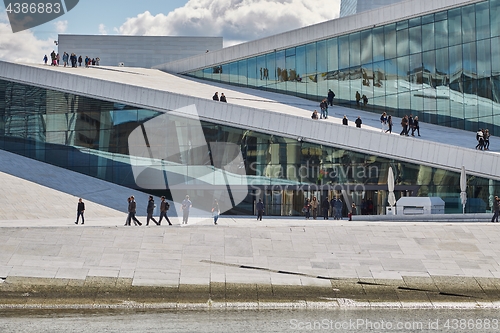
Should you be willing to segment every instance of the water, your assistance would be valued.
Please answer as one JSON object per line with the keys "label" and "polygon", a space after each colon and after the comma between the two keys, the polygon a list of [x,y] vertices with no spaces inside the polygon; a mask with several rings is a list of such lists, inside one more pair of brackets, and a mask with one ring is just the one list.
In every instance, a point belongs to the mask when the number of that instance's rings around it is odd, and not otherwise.
{"label": "water", "polygon": [[18,333],[71,332],[118,332],[122,333],[135,332],[245,333],[254,332],[354,332],[359,333],[372,332],[391,332],[402,333],[417,332],[421,333],[430,332],[500,332],[500,312],[496,309],[468,310],[428,309],[424,310],[408,309],[337,309],[335,310],[274,310],[218,311],[212,310],[208,311],[126,310],[59,311],[51,310],[0,310],[0,332],[5,333],[14,332]]}

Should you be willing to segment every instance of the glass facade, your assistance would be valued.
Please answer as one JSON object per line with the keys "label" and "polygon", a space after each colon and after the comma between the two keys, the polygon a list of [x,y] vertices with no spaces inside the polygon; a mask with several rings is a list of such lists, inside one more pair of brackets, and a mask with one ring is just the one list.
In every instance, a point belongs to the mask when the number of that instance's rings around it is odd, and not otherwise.
{"label": "glass facade", "polygon": [[356,108],[355,96],[357,91],[369,98],[365,110],[379,113],[386,112],[398,118],[411,113],[424,122],[473,131],[479,128],[489,128],[491,135],[500,136],[500,0],[490,0],[413,18],[348,34],[251,57],[233,62],[220,64],[186,74],[198,78],[287,94],[318,101],[326,97],[329,88],[335,91],[335,104]]}
{"label": "glass facade", "polygon": [[[387,204],[387,174],[390,166],[395,170],[396,188],[396,197],[411,195],[426,196],[439,196],[445,200],[447,212],[461,212],[459,180],[460,174],[452,172],[322,145],[201,121],[202,135],[207,143],[231,143],[240,147],[248,184],[238,189],[245,192],[246,199],[229,213],[236,214],[253,214],[255,198],[264,198],[267,215],[300,215],[306,197],[315,195],[321,200],[326,197],[343,196],[346,202],[354,202],[361,208],[363,202],[373,202],[362,212],[368,214],[381,214]],[[160,112],[12,82],[0,80],[0,148],[18,154],[131,188],[138,188],[133,175],[131,163],[140,156],[131,156],[128,141],[130,134],[148,121],[166,115]],[[483,212],[489,208],[493,195],[500,190],[498,182],[470,176],[468,180],[468,212]],[[209,164],[207,155],[192,151],[189,156],[174,155],[162,163],[178,163],[182,176],[196,178],[197,166]],[[178,115],[170,114],[165,131],[169,145],[191,145],[184,140],[186,120]],[[193,191],[206,191],[207,197],[212,190],[228,185],[217,177],[191,184]],[[170,195],[168,185],[164,191],[155,187],[138,189],[158,195]],[[282,62],[286,63],[287,56],[284,52]],[[306,46],[301,52],[309,52]]]}

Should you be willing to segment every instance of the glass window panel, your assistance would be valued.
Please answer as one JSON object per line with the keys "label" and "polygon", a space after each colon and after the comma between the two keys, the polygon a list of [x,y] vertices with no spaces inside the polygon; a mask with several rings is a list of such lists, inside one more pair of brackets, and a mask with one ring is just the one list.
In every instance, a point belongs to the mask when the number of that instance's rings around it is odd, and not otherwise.
{"label": "glass window panel", "polygon": [[339,53],[339,69],[349,68],[349,36],[342,36],[338,38],[339,43],[338,47]]}
{"label": "glass window panel", "polygon": [[435,43],[434,38],[434,23],[430,23],[422,26],[422,36],[425,36],[422,40],[422,49],[423,51],[427,51],[431,50],[435,48],[434,43]]}
{"label": "glass window panel", "polygon": [[429,14],[431,15],[426,15],[422,17],[422,24],[424,25],[429,23],[433,23],[434,21],[434,14]]}
{"label": "glass window panel", "polygon": [[421,21],[421,17],[415,17],[417,18],[410,19],[408,25],[410,28],[413,27],[420,26],[422,24]]}
{"label": "glass window panel", "polygon": [[366,109],[372,109],[373,105],[372,103],[373,93],[373,69],[372,64],[366,64],[361,67],[362,73],[362,87],[361,94],[367,96],[369,100],[369,102]]}
{"label": "glass window panel", "polygon": [[397,87],[398,107],[401,111],[405,112],[405,110],[410,110],[410,88],[409,75],[410,69],[409,56],[403,57],[397,57],[397,71],[398,77]]}
{"label": "glass window panel", "polygon": [[396,33],[395,24],[392,24],[384,26],[385,44],[385,57],[386,59],[395,58],[396,56]]}
{"label": "glass window panel", "polygon": [[350,67],[355,66],[359,66],[360,64],[361,53],[360,42],[360,34],[359,32],[357,33],[353,33],[349,35],[349,40],[350,62]]}
{"label": "glass window panel", "polygon": [[376,62],[384,60],[384,44],[385,46],[384,37],[384,28],[382,27],[377,27],[373,29],[372,28],[373,49],[372,53],[373,61]]}
{"label": "glass window panel", "polygon": [[397,64],[396,59],[389,59],[384,62],[386,83],[385,86],[386,97],[385,102],[387,107],[390,108],[397,109],[398,106],[397,101]]}
{"label": "glass window panel", "polygon": [[267,71],[264,74],[264,78],[269,82],[266,82],[267,87],[272,89],[276,88],[275,85],[277,80],[276,69],[276,53],[271,53],[266,55],[266,67]]}
{"label": "glass window panel", "polygon": [[422,110],[423,104],[422,91],[424,76],[422,57],[421,53],[417,53],[410,56],[410,79],[409,77],[411,91],[410,100],[411,110],[418,111]]}
{"label": "glass window panel", "polygon": [[409,42],[408,29],[404,29],[406,30],[401,30],[397,31],[397,56],[399,57],[410,54],[409,53]]}
{"label": "glass window panel", "polygon": [[241,85],[246,86],[247,84],[247,75],[248,75],[247,71],[248,69],[247,64],[247,60],[246,59],[238,61],[238,83]]}
{"label": "glass window panel", "polygon": [[306,88],[308,84],[308,79],[309,75],[307,70],[306,61],[306,46],[303,45],[296,48],[296,53],[295,60],[296,58],[297,84],[296,88],[297,96],[305,98],[307,93]]}
{"label": "glass window panel", "polygon": [[475,22],[475,5],[470,5],[461,8],[462,12],[462,42],[465,43],[470,42],[475,40],[476,25]]}
{"label": "glass window panel", "polygon": [[287,52],[285,53],[289,55],[285,57],[285,63],[286,79],[284,78],[286,82],[286,90],[293,95],[297,94],[296,93],[296,86],[297,78],[295,48],[293,48],[293,52],[289,52],[289,50],[285,51]]}
{"label": "glass window panel", "polygon": [[493,37],[500,36],[500,0],[491,0],[489,1],[490,5],[490,21],[491,37]]}
{"label": "glass window panel", "polygon": [[335,71],[339,69],[338,54],[338,40],[337,38],[333,38],[328,40],[327,41],[328,71]]}
{"label": "glass window panel", "polygon": [[436,82],[435,84],[436,76],[435,51],[430,51],[422,53],[423,71],[422,81],[423,97],[424,95],[423,102],[424,102],[423,109],[427,113],[436,114],[436,104],[437,96],[435,86],[436,88]]}
{"label": "glass window panel", "polygon": [[257,59],[256,57],[248,58],[247,69],[248,85],[253,86],[258,86],[257,67]]}
{"label": "glass window panel", "polygon": [[397,31],[407,29],[408,27],[408,20],[402,20],[404,21],[397,22],[396,25],[396,29]]}
{"label": "glass window panel", "polygon": [[449,19],[448,18],[448,13],[447,11],[443,11],[434,14],[434,21],[436,22]]}
{"label": "glass window panel", "polygon": [[463,45],[463,58],[462,56],[463,63],[463,69],[464,73],[463,74],[466,79],[469,78],[469,79],[476,78],[477,72],[476,46],[476,44],[474,43],[468,43]]}
{"label": "glass window panel", "polygon": [[447,21],[437,21],[439,22],[435,22],[434,26],[435,36],[435,46],[436,48],[447,47],[448,45],[448,25]]}
{"label": "glass window panel", "polygon": [[370,63],[373,61],[372,56],[373,46],[372,48],[373,41],[372,30],[361,31],[361,64],[365,64]]}
{"label": "glass window panel", "polygon": [[229,82],[230,65],[228,64],[223,64],[221,70],[221,81],[225,82]]}
{"label": "glass window panel", "polygon": [[456,45],[461,44],[462,40],[462,26],[461,11],[460,7],[455,9],[449,10],[448,15],[448,25],[449,41],[449,45]]}
{"label": "glass window panel", "polygon": [[476,24],[476,39],[479,40],[487,38],[490,36],[490,27],[489,23],[490,19],[489,14],[489,2],[483,2],[476,4],[476,16],[475,20]]}
{"label": "glass window panel", "polygon": [[327,51],[328,53],[327,45],[327,41],[323,40],[316,43],[317,47],[317,61],[316,65],[317,67],[317,71],[321,73],[324,73],[328,71],[328,56]]}
{"label": "glass window panel", "polygon": [[422,35],[421,26],[417,26],[409,29],[409,36],[410,50],[410,54],[412,54],[417,53],[422,51]]}
{"label": "glass window panel", "polygon": [[486,98],[490,100],[492,99],[491,88],[491,82],[490,78],[491,74],[491,55],[490,40],[488,39],[486,40],[482,40],[477,42],[477,64],[478,86],[478,96]]}
{"label": "glass window panel", "polygon": [[285,69],[286,66],[285,61],[285,51],[281,50],[283,51],[280,51],[276,52],[276,70],[277,84],[276,88],[279,90],[284,90],[284,85],[280,82],[285,82],[287,78],[287,73]]}
{"label": "glass window panel", "polygon": [[229,64],[229,82],[232,83],[238,83],[238,64],[237,62],[233,62]]}
{"label": "glass window panel", "polygon": [[265,78],[266,70],[266,56],[262,55],[257,57],[256,62],[256,67],[258,79],[259,82],[256,85],[259,87],[265,87],[265,83],[266,77]]}
{"label": "glass window panel", "polygon": [[380,61],[373,64],[373,94],[372,103],[374,106],[378,106],[384,108],[385,106],[385,90],[386,82],[385,75],[384,62]]}

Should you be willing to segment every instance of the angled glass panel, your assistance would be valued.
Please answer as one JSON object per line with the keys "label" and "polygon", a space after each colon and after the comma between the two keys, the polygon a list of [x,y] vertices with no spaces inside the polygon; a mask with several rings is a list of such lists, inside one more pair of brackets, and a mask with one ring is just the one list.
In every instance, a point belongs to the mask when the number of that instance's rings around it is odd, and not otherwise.
{"label": "angled glass panel", "polygon": [[273,53],[267,54],[266,57],[266,65],[264,73],[263,71],[264,78],[266,85],[266,90],[268,90],[275,91],[276,89],[277,78],[276,63],[276,54],[274,51]]}
{"label": "angled glass panel", "polygon": [[[437,99],[436,82],[436,70],[435,55],[435,51],[429,51],[422,54],[423,69],[422,78],[422,84],[423,106],[423,110],[425,110],[425,113],[429,113],[437,117],[437,107],[436,103]],[[424,121],[424,118],[421,119]]]}
{"label": "angled glass panel", "polygon": [[266,76],[265,76],[267,68],[266,61],[266,55],[262,55],[257,57],[256,62],[256,68],[258,81],[256,85],[257,86],[263,88],[265,88],[266,84]]}
{"label": "angled glass panel", "polygon": [[[287,49],[285,55],[286,53],[285,60],[285,71],[287,72],[286,79],[286,91],[291,94],[296,95],[297,74],[296,65],[296,49],[295,47],[291,49]],[[293,52],[289,52],[292,50],[293,49]]]}
{"label": "angled glass panel", "polygon": [[489,1],[490,5],[490,21],[491,37],[493,37],[500,36],[500,0],[491,0]]}
{"label": "angled glass panel", "polygon": [[462,42],[465,43],[470,42],[475,40],[476,36],[476,24],[475,20],[476,16],[475,9],[475,5],[470,5],[461,8],[462,14]]}
{"label": "angled glass panel", "polygon": [[258,86],[258,81],[259,83],[258,76],[257,63],[257,59],[256,57],[252,57],[248,59],[247,66],[247,71],[248,85],[254,87]]}
{"label": "angled glass panel", "polygon": [[409,36],[408,29],[403,29],[405,30],[401,30],[397,31],[397,56],[399,57],[404,56],[409,54]]}
{"label": "angled glass panel", "polygon": [[447,47],[449,42],[448,33],[448,24],[447,20],[441,20],[443,21],[438,21],[434,23],[435,38],[435,45],[436,49],[438,48]]}
{"label": "angled glass panel", "polygon": [[422,51],[422,30],[421,26],[417,26],[409,29],[409,36],[410,50],[410,54],[412,54],[417,53]]}
{"label": "angled glass panel", "polygon": [[296,68],[297,76],[296,78],[297,84],[296,88],[297,96],[304,98],[306,98],[308,82],[308,73],[306,65],[306,46],[303,45],[296,47]]}
{"label": "angled glass panel", "polygon": [[372,29],[373,49],[372,53],[373,61],[376,62],[384,60],[384,47],[385,43],[384,32],[384,27],[377,27]]}
{"label": "angled glass panel", "polygon": [[312,95],[316,94],[316,96],[326,96],[328,89],[332,89],[336,95],[336,87],[329,86],[328,77],[328,66],[327,41],[318,41],[316,44],[317,52],[316,50],[317,64],[317,89],[315,93],[313,85],[311,92],[308,86],[308,94]]}
{"label": "angled glass panel", "polygon": [[482,40],[477,42],[477,62],[478,92],[478,96],[491,100],[492,100],[492,92],[491,79],[490,81],[492,67],[491,64],[491,54],[490,39]]}
{"label": "angled glass panel", "polygon": [[373,64],[373,93],[372,104],[379,107],[384,108],[385,106],[385,91],[386,83],[384,63],[385,62],[381,61]]}
{"label": "angled glass panel", "polygon": [[232,84],[237,84],[238,82],[238,64],[237,62],[233,62],[229,64],[229,82]]}
{"label": "angled glass panel", "polygon": [[338,47],[339,55],[339,69],[349,68],[349,48],[350,50],[349,41],[349,36],[342,36],[338,38],[339,43]]}
{"label": "angled glass panel", "polygon": [[361,32],[361,64],[365,64],[370,63],[373,61],[373,45],[372,47],[373,41],[373,37],[372,30],[366,30]]}
{"label": "angled glass panel", "polygon": [[476,4],[476,15],[475,19],[476,27],[476,39],[481,40],[490,37],[490,20],[489,1]]}
{"label": "angled glass panel", "polygon": [[385,46],[385,58],[388,59],[395,58],[397,54],[396,49],[397,51],[396,44],[397,46],[396,39],[397,41],[396,30],[396,25],[394,24],[391,24],[384,26]]}
{"label": "angled glass panel", "polygon": [[424,38],[422,38],[422,51],[426,51],[433,50],[435,47],[434,42],[435,44],[435,38],[434,23],[428,23],[430,24],[423,25],[422,28],[422,36],[424,36]]}
{"label": "angled glass panel", "polygon": [[477,79],[477,68],[476,47],[476,43],[472,42],[473,43],[467,43],[463,44],[463,54],[462,58],[463,64],[463,72],[464,80],[471,79]]}
{"label": "angled glass panel", "polygon": [[355,33],[353,33],[349,35],[349,40],[350,62],[350,67],[357,66],[361,65],[360,64],[361,54],[361,46],[360,44],[361,40],[360,36],[361,36],[359,32]]}
{"label": "angled glass panel", "polygon": [[457,8],[448,11],[448,22],[449,44],[450,46],[457,45],[462,43],[462,17],[461,8]]}
{"label": "angled glass panel", "polygon": [[244,86],[246,86],[248,81],[247,82],[248,74],[248,67],[247,63],[248,61],[249,60],[246,59],[238,61],[238,81],[239,85]]}
{"label": "angled glass panel", "polygon": [[285,90],[285,83],[283,82],[286,82],[288,78],[288,74],[286,70],[285,56],[285,52],[286,51],[282,50],[276,52],[276,68],[277,84],[276,88],[281,91]]}

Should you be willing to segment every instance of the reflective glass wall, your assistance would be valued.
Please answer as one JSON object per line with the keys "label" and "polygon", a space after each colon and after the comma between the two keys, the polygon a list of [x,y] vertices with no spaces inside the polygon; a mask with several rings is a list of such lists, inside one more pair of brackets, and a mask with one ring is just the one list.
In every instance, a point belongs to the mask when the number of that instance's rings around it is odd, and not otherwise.
{"label": "reflective glass wall", "polygon": [[[255,199],[260,198],[264,199],[267,215],[300,215],[306,197],[317,196],[319,200],[336,196],[344,197],[346,202],[355,202],[360,208],[363,202],[374,202],[370,214],[381,214],[387,204],[387,176],[389,166],[395,171],[396,196],[439,196],[447,202],[447,212],[461,212],[459,180],[459,173],[354,152],[329,146],[271,135],[228,126],[202,122],[200,135],[209,145],[209,154],[200,154],[186,147],[192,144],[186,140],[185,118],[170,114],[166,128],[168,145],[187,146],[182,150],[188,154],[171,156],[160,163],[177,163],[183,177],[196,178],[197,167],[209,163],[215,156],[212,143],[231,143],[239,147],[244,163],[239,167],[246,171],[247,185],[238,189],[249,194],[246,200],[230,213],[249,214],[253,212]],[[130,156],[128,137],[135,129],[163,114],[159,112],[111,102],[0,80],[0,148],[15,153],[131,188],[138,188],[133,175],[131,164],[139,156]],[[500,187],[498,182],[470,176],[468,182],[469,212],[483,212],[488,209],[495,193],[499,193]],[[207,191],[207,197],[213,188],[225,188],[227,183],[215,177],[203,177],[204,183],[192,183],[192,191]],[[158,195],[169,195],[169,189],[161,190],[153,187],[140,189]],[[228,153],[222,152],[221,156],[231,158]],[[232,186],[236,177],[229,177]]]}
{"label": "reflective glass wall", "polygon": [[[313,100],[322,100],[330,88],[336,93],[335,103],[345,106],[362,107],[367,110],[380,113],[385,111],[394,116],[400,117],[411,113],[422,121],[467,130],[475,131],[479,128],[488,128],[493,135],[500,135],[500,0],[491,0],[371,28],[362,31],[272,52],[230,63],[224,63],[187,74],[199,78],[293,95]],[[357,92],[368,97],[368,105],[357,106],[355,98]]]}

